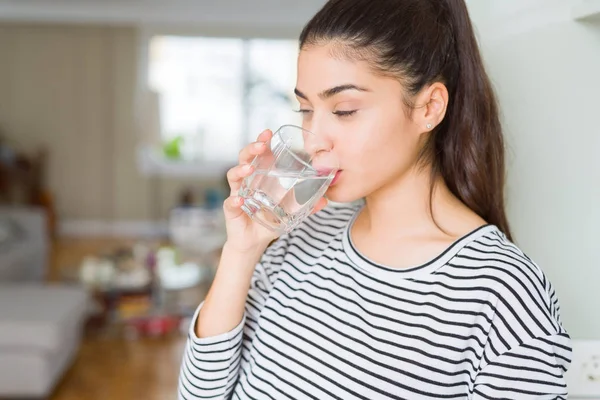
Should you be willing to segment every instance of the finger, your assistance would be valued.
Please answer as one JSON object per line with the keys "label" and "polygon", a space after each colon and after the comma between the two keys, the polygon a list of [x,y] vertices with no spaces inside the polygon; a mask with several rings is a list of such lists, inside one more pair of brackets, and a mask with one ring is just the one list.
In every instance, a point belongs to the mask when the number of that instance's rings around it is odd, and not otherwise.
{"label": "finger", "polygon": [[274,133],[270,130],[268,129],[260,133],[257,139],[258,142],[267,142],[272,138],[273,134]]}
{"label": "finger", "polygon": [[226,219],[234,219],[238,218],[243,217],[245,213],[241,208],[243,204],[243,199],[238,196],[231,196],[224,201],[223,206],[224,214]]}
{"label": "finger", "polygon": [[272,130],[265,130],[258,136],[257,141],[245,147],[240,151],[239,158],[239,163],[242,164],[249,163],[256,156],[263,153],[268,146],[267,145],[271,139],[273,135]]}
{"label": "finger", "polygon": [[320,211],[325,208],[328,204],[328,200],[324,197],[319,199],[313,209],[312,213],[316,213]]}
{"label": "finger", "polygon": [[238,160],[239,164],[246,164],[251,163],[254,158],[255,157],[264,153],[267,147],[267,142],[258,141],[250,144],[242,149],[239,153]]}
{"label": "finger", "polygon": [[227,178],[229,185],[231,189],[231,194],[235,195],[239,189],[244,178],[251,175],[254,171],[254,167],[249,164],[239,165],[230,169],[227,173]]}

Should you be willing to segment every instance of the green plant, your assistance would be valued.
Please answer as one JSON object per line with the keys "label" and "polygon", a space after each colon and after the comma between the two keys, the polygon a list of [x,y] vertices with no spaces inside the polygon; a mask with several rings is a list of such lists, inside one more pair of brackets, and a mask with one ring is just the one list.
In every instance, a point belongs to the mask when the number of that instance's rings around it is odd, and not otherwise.
{"label": "green plant", "polygon": [[164,143],[163,148],[163,153],[166,158],[171,159],[181,159],[182,155],[181,153],[181,149],[184,139],[182,136],[176,136],[176,137]]}

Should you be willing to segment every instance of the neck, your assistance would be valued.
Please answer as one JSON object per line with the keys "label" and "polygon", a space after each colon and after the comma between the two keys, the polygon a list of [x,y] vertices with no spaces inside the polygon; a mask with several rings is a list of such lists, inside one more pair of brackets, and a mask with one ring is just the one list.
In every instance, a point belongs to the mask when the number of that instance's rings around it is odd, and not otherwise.
{"label": "neck", "polygon": [[442,178],[438,178],[434,182],[433,196],[431,196],[431,169],[425,169],[419,170],[413,169],[397,180],[383,187],[366,198],[366,204],[360,215],[361,225],[368,233],[378,237],[399,238],[420,235],[442,234],[446,232],[463,231],[456,223],[457,217],[470,212],[448,189]]}

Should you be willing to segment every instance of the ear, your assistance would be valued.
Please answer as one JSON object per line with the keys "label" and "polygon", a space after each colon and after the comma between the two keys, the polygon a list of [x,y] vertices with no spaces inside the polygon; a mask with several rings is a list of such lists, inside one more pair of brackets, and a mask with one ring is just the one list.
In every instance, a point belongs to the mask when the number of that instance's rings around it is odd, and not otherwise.
{"label": "ear", "polygon": [[422,132],[429,132],[433,130],[441,123],[445,116],[448,103],[448,91],[445,85],[439,82],[435,82],[429,86],[424,88],[419,94],[416,100],[417,107],[414,116],[414,121],[419,127]]}

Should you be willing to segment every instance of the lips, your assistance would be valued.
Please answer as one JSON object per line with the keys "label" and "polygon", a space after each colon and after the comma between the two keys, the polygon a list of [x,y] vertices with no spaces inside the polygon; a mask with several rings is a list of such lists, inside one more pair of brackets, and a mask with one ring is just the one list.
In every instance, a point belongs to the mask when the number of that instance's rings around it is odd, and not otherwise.
{"label": "lips", "polygon": [[[322,177],[329,176],[333,171],[332,169],[328,169],[322,168],[324,169],[318,169],[316,170],[318,175]],[[341,172],[341,170],[337,170],[330,184],[330,186],[334,184],[339,178],[339,176]]]}
{"label": "lips", "polygon": [[335,175],[333,179],[330,184],[330,186],[333,186],[339,179],[340,175],[342,171],[340,170],[338,170]]}

